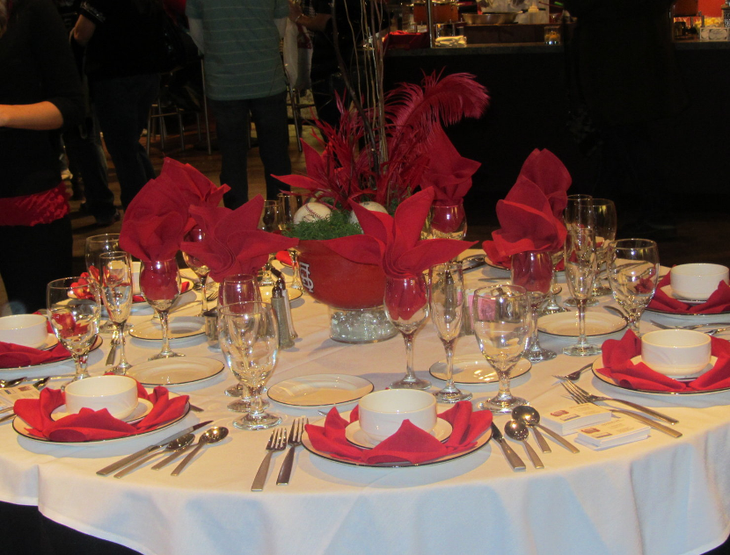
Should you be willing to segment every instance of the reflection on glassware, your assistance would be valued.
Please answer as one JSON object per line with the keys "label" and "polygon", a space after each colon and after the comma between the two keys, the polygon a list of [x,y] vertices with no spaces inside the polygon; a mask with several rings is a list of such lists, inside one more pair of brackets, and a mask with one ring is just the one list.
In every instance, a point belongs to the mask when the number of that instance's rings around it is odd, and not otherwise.
{"label": "reflection on glassware", "polygon": [[179,295],[181,282],[177,262],[174,258],[169,260],[159,261],[142,261],[140,275],[140,289],[147,302],[155,311],[159,317],[162,329],[162,347],[160,353],[150,358],[152,360],[183,356],[185,355],[171,351],[169,343],[169,336],[168,313],[170,308]]}
{"label": "reflection on glassware", "polygon": [[[279,232],[284,226],[283,210],[279,200],[266,200],[263,208],[261,217],[258,228],[268,232]],[[276,253],[271,253],[261,272],[259,279],[260,286],[271,287],[275,284],[275,280],[271,270],[271,263]]]}
{"label": "reflection on glassware", "polygon": [[606,266],[608,250],[611,244],[615,241],[617,228],[617,217],[616,208],[614,202],[608,199],[594,197],[592,201],[596,225],[596,239],[597,259],[598,269],[592,292],[592,297],[597,297],[612,294],[611,288],[604,285],[601,277]]}
{"label": "reflection on glassware", "polygon": [[[99,257],[103,252],[120,251],[119,241],[120,233],[106,233],[87,237],[85,244],[85,262],[87,270],[89,274],[89,279],[93,280],[97,285],[100,285],[100,264]],[[111,321],[105,321],[101,323],[99,333],[112,333],[116,334],[117,329]],[[98,301],[101,306],[101,298]],[[118,340],[115,336],[112,340]],[[98,287],[96,291],[101,291]]]}
{"label": "reflection on glassware", "polygon": [[76,372],[73,381],[89,377],[87,369],[88,355],[90,350],[97,338],[99,321],[101,310],[99,302],[100,294],[97,282],[79,277],[70,277],[55,280],[47,284],[47,299],[48,317],[55,335],[62,344],[71,354],[75,362]]}
{"label": "reflection on glassware", "polygon": [[128,369],[132,366],[126,359],[125,346],[125,326],[130,314],[133,301],[132,267],[130,255],[123,251],[114,251],[101,254],[100,258],[101,282],[101,289],[102,299],[109,315],[110,320],[116,327],[120,357],[119,363],[113,367],[112,372],[117,375],[125,375]]}
{"label": "reflection on glassware", "polygon": [[[202,286],[201,316],[209,310],[208,302],[207,279],[211,269],[201,260],[187,253],[182,252],[183,258],[188,267],[194,272],[199,279]],[[196,226],[185,235],[184,241],[189,242],[201,242],[205,239],[205,234],[199,226]]]}
{"label": "reflection on glassware", "polygon": [[495,370],[499,379],[499,390],[496,396],[488,400],[485,404],[492,412],[503,413],[510,413],[513,408],[528,403],[525,399],[513,396],[510,390],[511,372],[524,353],[529,332],[529,308],[527,292],[524,288],[514,285],[500,285],[481,288],[476,290],[472,300],[472,325],[480,350],[487,361]]}
{"label": "reflection on glassware", "polygon": [[607,263],[609,279],[614,297],[626,314],[630,328],[636,335],[640,336],[639,325],[642,314],[654,295],[659,280],[659,258],[657,245],[654,241],[646,239],[623,239],[617,241],[609,247]]}
{"label": "reflection on glassware", "polygon": [[464,316],[465,294],[462,263],[442,263],[431,268],[429,274],[430,292],[429,301],[430,315],[446,353],[446,385],[441,390],[434,394],[438,402],[445,403],[454,403],[472,398],[472,394],[467,391],[461,391],[454,385],[453,372],[453,355],[455,343],[459,336]]}
{"label": "reflection on glassware", "polygon": [[535,363],[553,359],[557,356],[555,352],[543,348],[539,345],[538,330],[538,319],[541,308],[550,293],[553,279],[553,265],[550,253],[529,251],[513,255],[511,259],[511,280],[513,284],[524,287],[527,292],[531,311],[530,324],[530,333],[525,354],[525,358]]}
{"label": "reflection on glassware", "polygon": [[434,204],[431,207],[427,223],[428,234],[430,238],[446,238],[450,239],[463,240],[467,232],[467,221],[463,201],[457,204],[447,205]]}
{"label": "reflection on glassware", "polygon": [[413,343],[414,337],[420,326],[428,315],[427,287],[423,275],[402,278],[386,277],[386,284],[384,298],[384,303],[386,314],[393,325],[403,336],[406,347],[407,362],[406,377],[391,384],[390,388],[419,389],[426,389],[430,387],[430,381],[419,378],[415,375],[413,368]]}
{"label": "reflection on glassware", "polygon": [[279,416],[266,413],[262,405],[261,394],[275,367],[278,353],[278,330],[271,304],[260,302],[234,303],[221,309],[222,324],[219,328],[219,340],[226,353],[233,374],[248,391],[251,399],[249,411],[241,418],[232,423],[236,428],[247,430],[256,430],[269,428],[277,425],[282,421]]}

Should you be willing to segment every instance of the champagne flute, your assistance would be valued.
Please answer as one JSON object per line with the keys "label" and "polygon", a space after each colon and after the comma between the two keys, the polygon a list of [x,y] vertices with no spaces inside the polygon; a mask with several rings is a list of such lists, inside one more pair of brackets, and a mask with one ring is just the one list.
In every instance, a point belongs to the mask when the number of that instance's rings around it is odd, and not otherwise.
{"label": "champagne flute", "polygon": [[608,250],[611,244],[615,241],[617,228],[617,217],[616,208],[614,202],[608,199],[600,198],[593,198],[592,201],[596,225],[596,243],[598,272],[593,286],[592,297],[597,297],[612,294],[612,289],[602,284],[601,276],[603,267],[607,269],[606,263]]}
{"label": "champagne flute", "polygon": [[[211,269],[201,260],[189,254],[182,252],[183,258],[188,267],[194,272],[199,279],[202,286],[201,316],[209,310],[207,286],[207,279]],[[187,242],[201,242],[205,239],[205,234],[199,226],[196,226],[186,234],[184,240]]]}
{"label": "champagne flute", "polygon": [[454,345],[459,336],[464,315],[464,300],[465,294],[462,264],[451,262],[437,265],[431,268],[429,274],[430,279],[429,300],[430,315],[446,353],[446,385],[441,390],[434,394],[438,402],[445,403],[454,403],[472,398],[472,394],[466,391],[462,392],[454,385],[453,372],[453,359]]}
{"label": "champagne flute", "polygon": [[654,295],[659,280],[659,257],[657,244],[653,240],[643,239],[621,239],[609,246],[607,258],[608,275],[614,298],[625,311],[630,328],[636,335],[640,337],[639,325],[642,314]]}
{"label": "champagne flute", "polygon": [[414,337],[419,328],[428,315],[427,287],[423,275],[398,278],[387,276],[384,297],[384,302],[386,315],[391,322],[402,335],[406,346],[407,363],[406,376],[400,380],[392,383],[390,388],[417,389],[426,389],[430,387],[430,381],[419,378],[415,375],[413,368],[413,345]]}
{"label": "champagne flute", "polygon": [[125,326],[130,314],[133,301],[132,269],[131,256],[122,250],[102,253],[100,257],[101,283],[101,292],[103,303],[107,310],[110,319],[116,328],[115,335],[119,338],[118,343],[120,355],[119,363],[113,367],[112,372],[117,375],[126,375],[127,370],[133,366],[126,360],[125,347]]}
{"label": "champagne flute", "polygon": [[239,419],[233,422],[234,427],[245,430],[257,430],[270,428],[281,423],[281,417],[265,412],[261,397],[264,387],[274,370],[278,353],[278,330],[273,310],[270,304],[261,302],[248,302],[232,304],[221,309],[222,323],[219,327],[219,341],[230,354],[231,370],[240,383],[247,388],[251,399],[249,411]]}
{"label": "champagne flute", "polygon": [[522,287],[514,285],[503,285],[480,288],[475,291],[472,301],[472,326],[481,352],[487,361],[495,370],[499,379],[499,390],[496,396],[488,400],[485,404],[493,413],[510,413],[514,407],[528,404],[525,399],[514,396],[510,390],[511,372],[524,353],[529,332],[528,320],[529,316],[529,307],[527,291]]}
{"label": "champagne flute", "polygon": [[78,276],[58,279],[47,284],[47,304],[49,321],[57,338],[71,354],[75,362],[76,372],[72,381],[90,377],[87,370],[88,355],[97,338],[100,313],[98,285],[96,281],[88,280]]}
{"label": "champagne flute", "polygon": [[140,289],[147,302],[155,311],[159,317],[162,329],[162,347],[160,352],[148,360],[154,360],[185,356],[171,350],[169,343],[169,332],[168,313],[170,308],[179,295],[180,291],[180,278],[176,258],[166,260],[150,261],[142,261],[140,275]]}
{"label": "champagne flute", "polygon": [[511,256],[511,280],[514,285],[522,286],[526,290],[531,311],[530,324],[530,333],[525,354],[525,358],[535,363],[553,359],[557,356],[555,352],[543,348],[539,345],[538,330],[538,319],[540,311],[550,292],[553,279],[553,264],[551,254],[547,252],[528,251]]}
{"label": "champagne flute", "polygon": [[[106,233],[87,237],[85,244],[85,263],[90,279],[100,286],[100,262],[99,257],[103,252],[120,251],[119,241],[120,233]],[[116,346],[119,339],[116,335],[117,329],[111,321],[105,321],[100,328],[100,333],[112,333],[112,349]],[[96,291],[100,291],[100,287],[97,287]],[[101,305],[101,298],[98,303]]]}
{"label": "champagne flute", "polygon": [[446,205],[433,204],[431,207],[428,220],[428,234],[430,238],[446,238],[450,239],[463,240],[467,232],[467,221],[463,201],[456,204]]}
{"label": "champagne flute", "polygon": [[[278,200],[265,200],[259,225],[259,229],[270,232],[279,232],[283,226],[283,211],[281,205]],[[276,253],[272,253],[263,268],[259,281],[261,286],[268,287],[273,287],[275,284],[275,280],[271,271],[271,261]]]}

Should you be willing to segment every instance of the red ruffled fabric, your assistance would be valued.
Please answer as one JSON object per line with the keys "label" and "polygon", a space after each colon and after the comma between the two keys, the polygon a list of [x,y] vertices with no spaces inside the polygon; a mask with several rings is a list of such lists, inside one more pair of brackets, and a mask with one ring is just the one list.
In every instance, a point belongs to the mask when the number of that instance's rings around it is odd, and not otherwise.
{"label": "red ruffled fabric", "polygon": [[0,368],[13,368],[57,362],[70,358],[71,354],[60,343],[50,350],[46,351],[23,346],[11,343],[0,342]]}
{"label": "red ruffled fabric", "polygon": [[671,284],[670,273],[659,281],[653,300],[649,303],[648,308],[661,311],[682,314],[718,314],[724,312],[730,311],[730,285],[724,282],[721,282],[715,292],[710,296],[706,302],[699,304],[688,304],[672,297],[660,289]]}
{"label": "red ruffled fabric", "polygon": [[65,216],[69,213],[68,197],[65,185],[62,181],[56,188],[34,194],[15,197],[0,198],[0,226],[33,226],[39,224],[49,224]]}
{"label": "red ruffled fabric", "polygon": [[[187,292],[192,287],[192,283],[187,280],[183,280],[181,284],[180,294]],[[145,296],[141,295],[133,295],[133,302],[135,303],[146,302]]]}
{"label": "red ruffled fabric", "polygon": [[422,178],[422,189],[433,188],[435,193],[433,205],[437,206],[456,205],[461,203],[472,185],[472,177],[480,167],[480,163],[460,156],[458,152],[442,128],[438,126],[433,132],[429,141],[429,161]]}

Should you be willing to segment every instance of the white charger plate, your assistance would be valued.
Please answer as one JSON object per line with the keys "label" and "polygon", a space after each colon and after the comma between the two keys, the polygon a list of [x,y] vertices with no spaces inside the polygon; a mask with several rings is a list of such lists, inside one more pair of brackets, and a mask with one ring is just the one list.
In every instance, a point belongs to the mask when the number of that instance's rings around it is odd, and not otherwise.
{"label": "white charger plate", "polygon": [[[137,405],[131,414],[124,418],[119,419],[127,423],[134,423],[142,419],[150,413],[154,405],[149,401],[145,399],[138,399],[138,403]],[[67,412],[65,404],[56,408],[51,414],[51,417],[55,422],[73,413]]]}
{"label": "white charger plate", "polygon": [[166,359],[155,360],[132,366],[127,372],[127,375],[135,379],[146,387],[151,387],[162,385],[167,387],[194,383],[211,378],[220,373],[224,368],[224,364],[216,359],[201,357],[175,357]]}
{"label": "white charger plate", "polygon": [[369,380],[356,376],[333,374],[318,374],[284,380],[273,385],[266,391],[269,398],[278,403],[291,406],[306,407],[321,407],[337,405],[355,401],[374,390],[374,385]]}
{"label": "white charger plate", "polygon": [[[345,429],[346,439],[351,443],[359,447],[370,449],[376,446],[380,442],[374,442],[362,431],[359,420],[349,424]],[[438,441],[443,442],[447,440],[451,435],[452,431],[452,427],[450,423],[440,418],[437,418],[436,424],[431,433]]]}
{"label": "white charger plate", "polygon": [[[172,317],[169,321],[169,340],[183,339],[200,335],[205,333],[205,321],[203,317],[187,316]],[[131,336],[142,340],[155,341],[162,341],[162,329],[161,324],[157,318],[133,325],[128,332]]]}
{"label": "white charger plate", "polygon": [[[538,321],[538,330],[549,335],[564,337],[578,337],[578,322],[576,313],[571,311],[547,315],[540,317]],[[607,314],[596,312],[587,311],[585,315],[586,333],[587,336],[595,336],[606,335],[621,331],[627,327],[627,323],[624,319],[612,314]]]}
{"label": "white charger plate", "polygon": [[[455,383],[472,385],[476,384],[497,383],[499,380],[496,372],[480,353],[480,355],[467,355],[454,358],[453,365],[454,363],[453,375]],[[526,373],[530,370],[532,365],[528,359],[521,358],[512,370],[510,374],[511,379],[518,377]],[[430,374],[435,378],[446,381],[446,361],[442,360],[433,364],[429,369]]]}

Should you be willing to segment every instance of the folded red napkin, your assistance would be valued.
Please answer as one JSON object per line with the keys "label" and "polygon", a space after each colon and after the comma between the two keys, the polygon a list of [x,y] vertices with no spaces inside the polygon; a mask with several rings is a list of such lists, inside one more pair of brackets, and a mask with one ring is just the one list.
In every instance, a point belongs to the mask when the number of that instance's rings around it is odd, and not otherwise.
{"label": "folded red napkin", "polygon": [[471,403],[463,400],[438,416],[452,425],[452,434],[446,442],[442,443],[430,434],[415,426],[406,419],[395,434],[371,449],[366,449],[355,446],[346,439],[345,430],[348,424],[358,419],[358,408],[352,411],[349,421],[342,418],[336,408],[331,409],[326,418],[324,426],[307,425],[306,429],[310,440],[316,449],[330,454],[339,459],[369,464],[387,463],[405,461],[417,464],[437,459],[473,448],[477,439],[492,425],[492,414],[488,411],[473,412]]}
{"label": "folded red napkin", "polygon": [[292,264],[292,259],[290,253],[287,251],[279,251],[276,255],[276,259],[284,265],[287,266],[291,267],[293,263]]}
{"label": "folded red napkin", "polygon": [[203,261],[210,269],[210,277],[217,282],[222,282],[226,276],[237,274],[255,274],[267,261],[270,254],[296,246],[299,240],[257,229],[265,201],[261,195],[257,196],[234,211],[223,207],[190,207],[190,213],[205,234],[204,240],[197,242],[182,242],[181,250]]}
{"label": "folded red napkin", "polygon": [[648,308],[667,312],[687,314],[715,314],[730,311],[730,287],[726,282],[721,282],[715,292],[710,296],[706,302],[699,304],[689,304],[674,298],[660,289],[663,287],[671,284],[671,280],[670,275],[668,274],[659,281],[653,300],[649,303]]}
{"label": "folded red napkin", "polygon": [[435,193],[433,204],[437,206],[446,205],[455,205],[460,204],[472,185],[472,177],[481,165],[480,163],[460,156],[458,152],[442,128],[438,125],[429,138],[429,161],[421,179],[421,189],[433,188]]}
{"label": "folded red napkin", "polygon": [[[193,285],[191,282],[185,279],[186,280],[182,280],[180,291],[181,294],[191,289]],[[133,303],[147,302],[143,295],[133,295]]]}
{"label": "folded red napkin", "polygon": [[483,248],[492,262],[509,268],[511,256],[520,252],[533,251],[557,252],[562,249],[566,235],[566,229],[562,219],[562,213],[567,203],[567,190],[571,185],[571,177],[560,160],[547,150],[535,150],[528,158],[523,166],[516,182],[504,200],[498,201],[496,211],[501,228],[492,233],[492,240],[483,241]]}
{"label": "folded red napkin", "polygon": [[57,362],[70,358],[70,353],[60,343],[50,350],[46,351],[23,346],[11,343],[0,342],[0,368],[12,368],[36,365]]}
{"label": "folded red napkin", "polygon": [[153,407],[149,414],[137,423],[129,424],[115,418],[105,409],[98,411],[83,409],[77,414],[68,415],[55,422],[51,416],[54,410],[65,403],[65,394],[61,391],[46,387],[41,391],[39,399],[22,399],[15,402],[14,409],[16,414],[31,427],[25,429],[32,435],[53,441],[64,442],[78,442],[110,439],[133,435],[152,430],[183,415],[189,396],[181,395],[170,399],[168,390],[161,386],[156,387],[151,393],[147,393],[144,387],[138,384],[138,396],[151,402]]}
{"label": "folded red napkin", "polygon": [[673,391],[678,392],[709,391],[722,389],[730,387],[730,342],[716,337],[711,338],[711,355],[717,357],[717,361],[713,368],[690,382],[686,382],[675,380],[652,370],[643,363],[635,364],[631,362],[632,358],[641,354],[641,340],[630,330],[619,340],[606,340],[602,346],[604,367],[596,370],[601,374],[614,380],[620,385],[627,388],[651,391]]}

